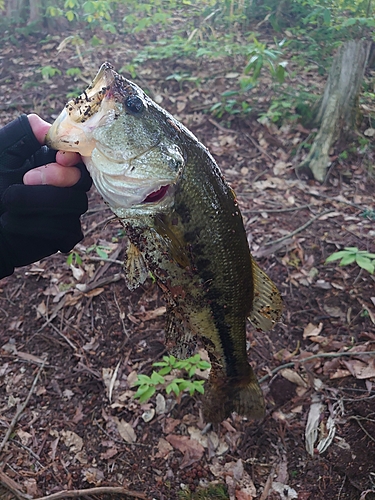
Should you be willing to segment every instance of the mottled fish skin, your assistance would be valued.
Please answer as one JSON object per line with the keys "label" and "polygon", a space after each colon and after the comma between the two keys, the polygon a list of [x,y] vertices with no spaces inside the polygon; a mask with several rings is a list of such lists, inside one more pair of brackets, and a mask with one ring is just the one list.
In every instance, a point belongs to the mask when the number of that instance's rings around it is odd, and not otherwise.
{"label": "mottled fish skin", "polygon": [[[69,138],[69,117],[63,117],[48,136],[48,145],[56,148],[68,143],[67,149],[86,152],[84,159],[98,189],[121,220],[131,243],[135,248],[127,254],[141,259],[137,265],[128,261],[128,269],[140,269],[139,273],[129,277],[130,289],[145,280],[145,264],[154,276],[166,299],[168,315],[166,334],[167,347],[177,356],[189,356],[194,345],[194,339],[198,338],[208,351],[212,367],[204,398],[204,414],[207,421],[220,422],[234,411],[250,418],[261,418],[264,414],[264,399],[255,375],[247,359],[246,344],[246,320],[253,315],[260,328],[268,329],[279,319],[281,312],[281,300],[277,289],[252,260],[240,211],[234,193],[225,181],[212,156],[193,134],[145,95],[136,85],[120,77],[107,62],[98,74],[105,74],[106,82],[103,92],[108,96],[109,110],[115,100],[115,110],[123,128],[116,123],[104,124],[103,133],[95,132],[95,138],[86,131],[87,139],[81,134],[76,149]],[[140,175],[144,184],[151,192],[144,200],[133,204],[116,195],[114,203],[96,173],[95,148],[91,154],[85,144],[94,143],[108,154],[115,133],[118,145],[117,156],[121,148],[121,133],[125,134],[124,147],[130,156],[132,146],[137,150],[135,156],[142,164],[141,169],[133,162],[135,175]],[[129,112],[123,104],[130,96],[138,96],[145,106],[131,117],[132,135],[129,139]],[[162,177],[168,186],[162,199],[150,202],[153,193],[165,189],[157,182],[164,161],[165,167]],[[107,158],[108,164],[99,167],[103,170],[111,171],[111,158]],[[262,296],[262,282],[267,282],[267,294]],[[257,311],[253,311],[256,301],[262,304]],[[64,122],[64,143],[60,126]],[[148,145],[141,142],[148,136]],[[108,142],[103,146],[98,143],[102,140]],[[254,288],[254,283],[260,283],[259,289]],[[134,189],[134,199],[139,195]],[[156,175],[154,167],[155,160],[157,164]],[[99,112],[96,104],[94,114]],[[126,198],[126,187],[122,194]]]}

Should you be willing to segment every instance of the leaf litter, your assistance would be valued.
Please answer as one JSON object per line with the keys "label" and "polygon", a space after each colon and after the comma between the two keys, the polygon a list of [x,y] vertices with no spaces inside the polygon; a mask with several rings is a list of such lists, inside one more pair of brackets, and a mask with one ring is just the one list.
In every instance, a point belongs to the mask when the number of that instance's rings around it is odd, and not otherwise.
{"label": "leaf litter", "polygon": [[[130,295],[126,288],[121,265],[126,244],[117,234],[119,227],[93,189],[90,195],[90,211],[82,217],[86,238],[77,248],[83,264],[68,265],[66,256],[58,255],[18,270],[0,284],[0,319],[3,330],[1,339],[0,384],[1,428],[9,427],[17,407],[25,401],[37,369],[44,362],[43,373],[2,455],[3,469],[9,479],[34,498],[57,491],[106,485],[128,487],[158,499],[176,499],[182,483],[193,492],[198,486],[218,482],[225,484],[230,499],[335,498],[340,490],[340,500],[372,497],[375,456],[375,428],[373,409],[375,372],[374,279],[354,266],[340,268],[334,263],[324,264],[327,256],[344,247],[358,247],[372,252],[375,233],[372,220],[362,214],[373,205],[374,182],[359,161],[351,166],[351,180],[342,183],[344,165],[336,164],[324,186],[296,178],[291,150],[302,142],[308,132],[297,124],[283,127],[230,117],[225,125],[194,109],[194,103],[209,101],[212,96],[212,83],[203,79],[200,88],[186,82],[181,89],[164,78],[176,70],[154,62],[151,68],[144,64],[150,88],[163,100],[161,104],[179,116],[217,157],[221,168],[238,195],[252,252],[283,293],[285,308],[283,321],[268,336],[248,329],[249,357],[260,377],[267,402],[267,417],[256,424],[235,416],[212,429],[204,430],[199,399],[184,394],[177,402],[173,396],[156,395],[146,406],[133,400],[133,383],[139,373],[152,373],[151,364],[165,354],[163,339],[165,307],[151,281]],[[34,101],[33,86],[24,91],[18,85],[33,78],[35,66],[48,65],[51,56],[34,50],[39,41],[31,36],[19,51],[8,43],[3,52],[14,54],[5,71],[20,75],[12,90],[13,95]],[[204,72],[223,76],[215,80],[215,93],[225,89],[231,79],[226,75],[238,72],[225,61],[209,61]],[[84,55],[83,77],[89,79],[107,52],[100,47]],[[62,77],[53,93],[62,99],[47,102],[51,109],[59,110],[65,99],[66,86]],[[19,110],[0,108],[0,122],[5,125]],[[124,40],[113,51],[113,64],[121,66]],[[69,67],[70,47],[55,62],[62,69]],[[9,86],[0,81],[2,102],[12,102]],[[108,247],[107,258],[87,250],[94,245]],[[46,97],[51,93],[47,82],[39,82]],[[44,118],[52,121],[47,107],[39,110]],[[63,35],[56,37],[55,46],[63,40]],[[364,131],[370,138],[372,128]]]}

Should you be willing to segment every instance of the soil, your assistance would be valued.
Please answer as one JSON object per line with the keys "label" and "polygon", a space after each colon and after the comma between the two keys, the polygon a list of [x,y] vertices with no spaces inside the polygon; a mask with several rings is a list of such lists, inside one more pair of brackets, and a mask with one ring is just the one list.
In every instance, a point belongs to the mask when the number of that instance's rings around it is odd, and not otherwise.
{"label": "soil", "polygon": [[[354,265],[340,267],[336,262],[325,264],[326,257],[345,246],[374,252],[374,178],[367,166],[374,158],[357,151],[344,160],[333,150],[328,177],[323,185],[297,175],[296,167],[303,154],[299,148],[311,132],[295,121],[280,126],[259,123],[255,116],[214,118],[206,111],[231,84],[229,74],[241,67],[242,60],[211,60],[147,61],[138,71],[135,81],[185,124],[209,148],[238,197],[253,256],[278,286],[284,301],[283,319],[271,333],[259,333],[248,324],[249,358],[261,382],[267,405],[266,417],[257,423],[235,415],[207,431],[201,410],[201,397],[185,393],[177,398],[162,391],[142,405],[133,399],[136,374],[152,374],[152,363],[167,355],[163,342],[165,317],[162,297],[151,279],[131,293],[126,287],[122,264],[127,246],[120,228],[94,188],[89,192],[90,206],[82,221],[85,237],[75,250],[83,262],[69,267],[66,255],[59,254],[18,270],[0,283],[0,431],[4,437],[19,406],[30,397],[0,455],[0,498],[36,498],[65,490],[120,486],[130,491],[120,498],[175,499],[188,487],[191,492],[215,482],[225,484],[231,498],[367,500],[375,499],[375,369],[373,353],[375,349],[375,299],[374,276]],[[22,112],[34,112],[51,122],[65,104],[67,91],[83,90],[103,61],[110,60],[118,70],[127,62],[127,51],[145,44],[144,35],[125,40],[109,34],[105,43],[94,48],[88,42],[79,55],[70,44],[58,53],[57,48],[69,32],[51,36],[13,36],[2,49],[0,76],[0,125],[4,125]],[[252,98],[266,108],[272,96],[266,93],[267,80],[255,89]],[[199,86],[193,81],[177,82],[167,76],[186,71],[201,79]],[[114,498],[110,489],[77,494],[80,498]],[[39,69],[50,64],[60,70],[61,74],[43,80]],[[70,67],[81,67],[82,75],[75,80],[65,74]],[[316,423],[316,440],[306,431],[308,420]],[[94,250],[99,246],[107,248],[108,258],[103,260]],[[327,438],[323,452],[317,448]],[[311,454],[305,449],[310,441]],[[293,89],[293,77],[287,84]]]}

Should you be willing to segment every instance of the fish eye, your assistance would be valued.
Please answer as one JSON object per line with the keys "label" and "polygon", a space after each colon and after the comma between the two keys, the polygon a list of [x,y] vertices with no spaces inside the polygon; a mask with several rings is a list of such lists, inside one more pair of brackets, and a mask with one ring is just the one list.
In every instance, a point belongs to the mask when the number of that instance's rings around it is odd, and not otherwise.
{"label": "fish eye", "polygon": [[137,114],[141,112],[144,108],[144,104],[141,98],[135,95],[131,95],[125,99],[125,105],[130,112]]}

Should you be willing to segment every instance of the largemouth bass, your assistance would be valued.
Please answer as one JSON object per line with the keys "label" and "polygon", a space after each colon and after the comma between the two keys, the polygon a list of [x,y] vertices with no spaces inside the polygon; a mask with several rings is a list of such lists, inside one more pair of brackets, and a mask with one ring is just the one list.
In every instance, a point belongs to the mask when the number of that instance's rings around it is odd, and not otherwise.
{"label": "largemouth bass", "polygon": [[98,190],[124,226],[130,243],[127,254],[127,285],[132,289],[144,282],[150,271],[155,278],[167,302],[166,344],[169,350],[179,358],[191,355],[195,338],[200,339],[209,354],[212,367],[205,392],[204,415],[207,421],[220,422],[232,412],[251,418],[263,418],[265,405],[262,392],[247,358],[246,343],[246,319],[250,319],[256,328],[269,331],[280,317],[282,306],[279,292],[267,275],[258,267],[251,256],[240,210],[234,193],[224,179],[212,156],[190,131],[154,102],[135,84],[116,73],[109,63],[104,63],[92,83],[81,96],[68,102],[47,135],[47,144],[53,149],[80,152]]}

